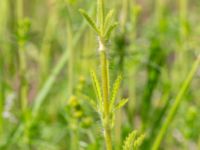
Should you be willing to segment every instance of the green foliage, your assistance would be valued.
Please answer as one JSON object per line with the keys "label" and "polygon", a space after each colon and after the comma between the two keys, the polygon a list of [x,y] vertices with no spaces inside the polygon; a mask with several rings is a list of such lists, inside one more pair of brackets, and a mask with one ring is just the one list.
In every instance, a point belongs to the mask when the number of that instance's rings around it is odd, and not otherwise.
{"label": "green foliage", "polygon": [[109,93],[110,93],[109,72],[108,67],[109,69],[109,63],[107,59],[106,48],[106,44],[109,39],[112,32],[117,25],[117,23],[111,23],[111,17],[113,16],[113,12],[112,10],[108,13],[106,17],[105,16],[104,0],[98,0],[97,3],[97,22],[95,25],[95,20],[94,22],[85,11],[81,10],[80,11],[80,12],[84,17],[87,21],[90,26],[95,30],[98,36],[99,48],[100,55],[101,69],[101,76],[102,80],[101,89],[98,81],[96,76],[94,72],[92,72],[93,85],[95,90],[96,96],[98,100],[97,107],[99,107],[99,111],[101,119],[105,134],[104,135],[107,150],[112,150],[112,139],[111,130],[114,124],[115,112],[116,110],[121,108],[122,107],[127,103],[128,99],[124,99],[121,101],[115,106],[116,96],[118,92],[121,80],[121,76],[119,76],[114,85],[111,97],[111,100]]}
{"label": "green foliage", "polygon": [[119,91],[120,86],[122,78],[122,77],[120,74],[114,83],[112,90],[112,92],[110,104],[110,109],[111,111],[116,100],[117,95]]}
{"label": "green foliage", "polygon": [[95,22],[84,10],[80,9],[79,12],[81,13],[88,23],[92,28],[93,29],[94,29],[100,38],[100,39],[105,41],[109,40],[111,34],[113,30],[117,27],[117,23],[112,23],[111,17],[112,19],[114,12],[114,10],[110,10],[106,16],[105,18],[104,1],[105,0],[98,0],[97,5],[97,20],[96,24]]}
{"label": "green foliage", "polygon": [[29,34],[31,24],[29,19],[28,18],[24,18],[26,19],[19,20],[17,30],[17,35],[18,41],[20,46],[23,46],[28,39],[28,32]]}
{"label": "green foliage", "polygon": [[145,135],[139,135],[138,137],[138,132],[136,131],[132,131],[126,138],[124,141],[123,150],[138,150],[140,145],[141,145],[145,137]]}
{"label": "green foliage", "polygon": [[128,101],[128,99],[123,99],[117,104],[116,105],[114,108],[115,111],[123,107]]}
{"label": "green foliage", "polygon": [[[154,1],[120,0],[107,1],[103,0],[46,0],[40,1],[28,0],[0,0],[0,136],[0,149],[5,150],[17,149],[22,150],[32,149],[47,150],[57,150],[61,149],[76,150],[158,150],[188,149],[192,148],[199,149],[200,134],[199,90],[199,46],[200,29],[199,24],[199,0],[194,0],[192,4],[187,0],[179,0],[178,2],[158,0]],[[87,30],[88,24],[92,30]]]}
{"label": "green foliage", "polygon": [[94,87],[97,99],[98,103],[97,102],[97,106],[99,106],[100,110],[102,110],[102,106],[103,100],[102,99],[102,95],[99,82],[95,73],[95,72],[92,71],[91,74],[93,83],[93,87]]}
{"label": "green foliage", "polygon": [[170,124],[175,116],[178,109],[180,107],[181,101],[182,100],[184,95],[185,95],[192,80],[199,66],[200,62],[200,56],[198,56],[197,59],[192,66],[191,70],[183,83],[180,90],[177,95],[175,99],[174,103],[169,110],[169,112],[164,123],[163,124],[157,136],[153,145],[152,150],[156,150],[158,149],[165,134]]}
{"label": "green foliage", "polygon": [[92,19],[84,10],[80,9],[79,11],[87,21],[90,26],[95,30],[97,34],[100,34],[100,32],[94,21]]}

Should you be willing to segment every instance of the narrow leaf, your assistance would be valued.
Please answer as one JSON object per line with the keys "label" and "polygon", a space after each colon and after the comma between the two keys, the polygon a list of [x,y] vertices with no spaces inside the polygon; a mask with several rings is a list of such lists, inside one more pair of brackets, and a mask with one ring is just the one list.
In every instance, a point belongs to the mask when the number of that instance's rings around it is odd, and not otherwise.
{"label": "narrow leaf", "polygon": [[109,39],[111,34],[113,30],[117,27],[118,23],[115,23],[110,26],[105,34],[105,38],[108,39]]}
{"label": "narrow leaf", "polygon": [[131,132],[126,138],[123,145],[123,150],[132,150],[132,148],[134,144],[135,139],[137,135],[137,130],[136,132],[135,130]]}
{"label": "narrow leaf", "polygon": [[138,150],[139,146],[141,145],[145,137],[145,136],[144,134],[140,135],[137,134],[139,133],[135,130],[131,132],[127,137],[124,142],[123,146],[123,150]]}
{"label": "narrow leaf", "polygon": [[110,23],[112,20],[114,12],[113,8],[112,10],[110,10],[105,19],[105,22],[104,26],[106,27],[110,26]]}
{"label": "narrow leaf", "polygon": [[115,81],[113,87],[112,88],[112,92],[110,104],[110,110],[112,110],[112,108],[116,100],[116,97],[119,90],[122,79],[122,77],[120,74]]}
{"label": "narrow leaf", "polygon": [[89,103],[93,108],[97,113],[98,111],[98,107],[95,103],[94,100],[90,99],[87,99],[87,100]]}
{"label": "narrow leaf", "polygon": [[119,109],[125,105],[128,101],[128,99],[122,99],[115,107],[114,109],[115,111]]}
{"label": "narrow leaf", "polygon": [[88,101],[88,102],[93,108],[97,113],[98,111],[98,105],[94,102],[96,101],[86,96],[84,96],[84,99]]}
{"label": "narrow leaf", "polygon": [[105,10],[104,6],[105,8],[104,4],[104,0],[98,0],[97,3],[97,20],[99,25],[102,31],[104,24],[104,15],[105,11],[104,8]]}
{"label": "narrow leaf", "polygon": [[145,136],[144,134],[140,135],[134,142],[133,146],[133,150],[138,150],[139,146],[141,145],[144,140]]}
{"label": "narrow leaf", "polygon": [[97,32],[98,35],[99,31],[95,23],[92,19],[84,10],[80,9],[79,11],[86,20],[91,27]]}
{"label": "narrow leaf", "polygon": [[102,100],[101,91],[100,88],[101,90],[99,82],[96,75],[94,71],[91,71],[91,73],[93,85],[96,95],[99,105],[102,105]]}
{"label": "narrow leaf", "polygon": [[167,131],[175,116],[177,111],[178,110],[180,106],[184,96],[186,93],[188,89],[190,84],[191,84],[193,78],[198,69],[200,62],[200,54],[197,59],[193,64],[191,67],[191,69],[188,75],[184,81],[179,92],[178,93],[173,104],[169,109],[169,111],[164,122],[163,123],[159,132],[156,137],[152,147],[151,149],[154,150],[158,150],[163,139]]}

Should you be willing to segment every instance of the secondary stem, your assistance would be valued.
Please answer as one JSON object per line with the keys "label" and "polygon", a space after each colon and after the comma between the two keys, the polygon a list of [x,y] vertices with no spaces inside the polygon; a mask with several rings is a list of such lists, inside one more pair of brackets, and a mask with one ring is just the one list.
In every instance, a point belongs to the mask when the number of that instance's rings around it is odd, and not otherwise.
{"label": "secondary stem", "polygon": [[109,80],[108,61],[106,53],[106,48],[104,43],[100,41],[99,45],[100,47],[99,49],[100,53],[101,71],[102,80],[102,84],[103,102],[104,109],[103,116],[103,120],[104,132],[104,136],[106,144],[107,150],[112,150],[112,146],[111,129],[110,124],[109,101]]}
{"label": "secondary stem", "polygon": [[17,3],[17,19],[19,36],[18,43],[18,48],[19,66],[19,74],[20,82],[19,95],[19,99],[21,103],[22,116],[24,123],[24,139],[25,143],[28,143],[28,123],[27,108],[28,110],[28,91],[27,74],[27,68],[25,52],[25,42],[23,38],[24,34],[27,34],[22,32],[24,27],[23,16],[23,0],[18,0]]}

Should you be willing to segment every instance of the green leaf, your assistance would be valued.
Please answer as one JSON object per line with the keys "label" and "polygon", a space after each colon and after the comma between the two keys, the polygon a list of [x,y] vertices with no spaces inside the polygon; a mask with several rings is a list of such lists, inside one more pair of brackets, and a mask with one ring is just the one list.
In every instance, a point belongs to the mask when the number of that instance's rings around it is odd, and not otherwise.
{"label": "green leaf", "polygon": [[115,81],[112,89],[112,92],[110,104],[110,110],[112,110],[112,108],[116,100],[116,97],[119,90],[122,79],[122,77],[120,74]]}
{"label": "green leaf", "polygon": [[111,25],[109,24],[111,24],[114,12],[113,8],[112,10],[110,10],[105,19],[105,23],[104,26],[107,27]]}
{"label": "green leaf", "polygon": [[102,103],[102,95],[101,97],[102,93],[101,95],[101,90],[99,82],[96,75],[94,71],[91,71],[91,74],[93,85],[96,95],[98,102],[98,103],[101,107]]}
{"label": "green leaf", "polygon": [[104,36],[105,36],[106,39],[109,39],[111,34],[113,30],[117,27],[118,23],[115,23],[111,25],[106,32]]}
{"label": "green leaf", "polygon": [[123,99],[115,106],[114,111],[115,111],[119,109],[125,105],[128,101],[128,99]]}
{"label": "green leaf", "polygon": [[133,146],[133,150],[138,150],[139,146],[141,145],[144,140],[145,136],[143,133],[142,135],[140,135],[134,143]]}
{"label": "green leaf", "polygon": [[136,132],[135,130],[131,132],[126,138],[124,142],[123,149],[124,150],[132,150],[134,143],[134,141],[137,135],[137,130]]}
{"label": "green leaf", "polygon": [[79,11],[86,20],[88,23],[97,33],[98,35],[100,33],[98,28],[97,27],[95,23],[92,19],[84,10],[80,9],[79,10]]}
{"label": "green leaf", "polygon": [[143,134],[138,136],[138,134],[137,136],[138,132],[134,130],[134,131],[131,132],[127,137],[124,142],[123,149],[124,150],[138,150],[139,147],[142,143],[145,137],[145,135]]}
{"label": "green leaf", "polygon": [[104,0],[98,0],[97,3],[97,17],[98,23],[102,31],[104,24],[104,15],[105,11]]}
{"label": "green leaf", "polygon": [[97,113],[98,111],[98,105],[94,102],[96,101],[87,96],[82,97],[89,102],[88,103],[93,107],[93,108]]}
{"label": "green leaf", "polygon": [[115,112],[113,110],[111,113],[111,128],[113,128],[115,124]]}

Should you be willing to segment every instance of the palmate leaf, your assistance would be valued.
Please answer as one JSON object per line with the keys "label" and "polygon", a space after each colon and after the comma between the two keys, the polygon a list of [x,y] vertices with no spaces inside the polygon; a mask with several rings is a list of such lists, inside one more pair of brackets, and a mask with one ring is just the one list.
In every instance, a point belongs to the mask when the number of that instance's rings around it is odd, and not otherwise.
{"label": "palmate leaf", "polygon": [[92,19],[83,9],[79,9],[79,11],[86,20],[91,27],[95,30],[98,35],[100,32],[96,24]]}
{"label": "palmate leaf", "polygon": [[117,104],[116,105],[114,108],[114,112],[115,111],[123,107],[128,101],[128,99],[123,99]]}
{"label": "palmate leaf", "polygon": [[102,97],[100,85],[96,75],[94,71],[91,71],[91,74],[93,85],[95,92],[98,102],[98,104],[101,108],[102,104]]}
{"label": "palmate leaf", "polygon": [[112,93],[111,97],[110,106],[110,110],[112,110],[112,106],[113,107],[116,100],[116,97],[119,90],[122,79],[122,77],[120,74],[115,81],[112,88],[112,92],[111,95]]}

